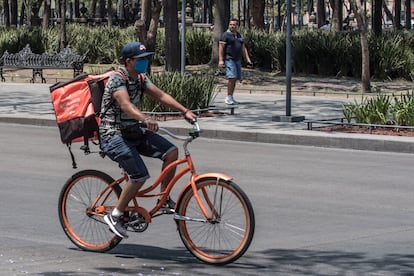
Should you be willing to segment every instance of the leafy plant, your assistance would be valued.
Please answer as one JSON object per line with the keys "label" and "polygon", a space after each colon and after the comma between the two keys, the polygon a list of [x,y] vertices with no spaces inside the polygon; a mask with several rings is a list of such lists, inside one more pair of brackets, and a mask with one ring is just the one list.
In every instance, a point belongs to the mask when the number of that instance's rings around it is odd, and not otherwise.
{"label": "leafy plant", "polygon": [[[182,75],[178,72],[167,72],[159,74],[155,74],[151,76],[152,82],[163,90],[167,92],[185,106],[191,109],[205,109],[210,105],[214,98],[214,77],[204,74],[199,73]],[[141,106],[142,110],[156,112],[168,112],[172,110],[159,104],[150,98],[145,96]]]}
{"label": "leafy plant", "polygon": [[414,101],[413,92],[400,96],[402,97],[394,97],[394,105],[392,109],[393,116],[394,118],[395,124],[403,126],[414,126]]}
{"label": "leafy plant", "polygon": [[187,63],[190,65],[205,64],[209,62],[211,57],[211,53],[212,45],[213,38],[211,32],[201,31],[193,30],[195,31],[188,32],[186,36],[186,55]]}
{"label": "leafy plant", "polygon": [[343,104],[343,109],[342,107],[343,113],[343,114],[348,124],[351,123],[352,120],[355,115],[356,104],[352,103],[346,103],[348,104]]}
{"label": "leafy plant", "polygon": [[390,124],[404,126],[414,126],[414,91],[410,92],[399,97],[395,96],[392,98],[388,95],[380,95],[374,98],[369,98],[371,99],[364,98],[361,103],[349,103],[343,105],[343,113],[345,118],[348,123],[351,123],[352,119],[355,119],[356,123],[375,124],[384,124],[382,125]]}

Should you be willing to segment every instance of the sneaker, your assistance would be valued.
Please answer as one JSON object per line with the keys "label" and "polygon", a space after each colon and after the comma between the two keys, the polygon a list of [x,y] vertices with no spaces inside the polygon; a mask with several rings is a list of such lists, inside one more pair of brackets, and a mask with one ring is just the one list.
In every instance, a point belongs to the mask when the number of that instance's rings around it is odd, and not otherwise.
{"label": "sneaker", "polygon": [[109,226],[111,231],[118,236],[122,238],[128,238],[127,232],[127,228],[124,224],[123,216],[118,217],[114,216],[110,213],[104,216],[105,223],[106,222]]}
{"label": "sneaker", "polygon": [[[175,211],[175,209],[176,203],[169,197],[166,201],[162,206],[160,209],[162,211],[168,213],[174,213]],[[159,203],[159,200],[158,201]]]}
{"label": "sneaker", "polygon": [[232,96],[227,96],[225,99],[225,103],[229,105],[233,105],[236,104]]}
{"label": "sneaker", "polygon": [[235,100],[233,96],[227,96],[225,100],[225,103],[229,105],[234,105],[239,104],[239,102]]}
{"label": "sneaker", "polygon": [[235,99],[234,98],[232,95],[232,99],[234,103],[235,104],[239,104],[241,102],[239,102]]}

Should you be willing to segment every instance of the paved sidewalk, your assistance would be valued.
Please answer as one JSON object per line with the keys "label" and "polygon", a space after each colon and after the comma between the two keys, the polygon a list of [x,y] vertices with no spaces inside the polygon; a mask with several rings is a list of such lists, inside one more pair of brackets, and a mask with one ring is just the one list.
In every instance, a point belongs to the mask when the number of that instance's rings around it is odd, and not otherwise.
{"label": "paved sidewalk", "polygon": [[[235,97],[240,103],[234,111],[234,115],[229,115],[203,118],[199,119],[203,132],[202,137],[244,141],[325,147],[346,148],[350,149],[414,153],[414,139],[410,137],[404,137],[358,134],[349,134],[332,132],[312,131],[307,130],[307,121],[295,123],[276,122],[271,119],[275,116],[286,115],[286,96],[272,93],[256,93],[252,94],[236,91]],[[55,126],[55,118],[50,99],[49,86],[52,84],[10,83],[0,83],[0,122],[49,126]],[[338,118],[342,117],[342,104],[353,100],[345,97],[331,96],[300,96],[292,95],[291,116],[305,116],[305,120],[314,120]],[[183,134],[189,129],[189,125],[183,120],[161,121],[160,126],[168,128]],[[223,102],[226,93],[222,92],[217,94],[215,105],[219,108],[227,108]],[[228,109],[222,110],[231,113]]]}

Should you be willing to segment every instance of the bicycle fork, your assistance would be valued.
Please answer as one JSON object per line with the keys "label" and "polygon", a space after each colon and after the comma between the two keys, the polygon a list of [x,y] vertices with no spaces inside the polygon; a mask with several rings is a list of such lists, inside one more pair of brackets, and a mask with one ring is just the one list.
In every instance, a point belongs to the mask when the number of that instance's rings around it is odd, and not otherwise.
{"label": "bicycle fork", "polygon": [[[222,180],[228,182],[233,178],[225,174],[217,173],[208,173],[206,174],[199,175],[194,178],[191,178],[190,183],[187,184],[187,186],[191,186],[197,204],[205,218],[193,218],[186,216],[181,215],[177,213],[174,214],[174,219],[177,220],[191,221],[216,223],[220,222],[220,217],[222,205],[222,193],[219,191],[221,187],[217,184]],[[198,191],[196,182],[197,183],[205,179],[215,179],[215,188],[212,199],[207,193],[204,187],[201,187],[200,190],[204,200],[204,203]],[[182,200],[180,195],[178,202]],[[218,200],[219,202],[218,207],[216,204]]]}

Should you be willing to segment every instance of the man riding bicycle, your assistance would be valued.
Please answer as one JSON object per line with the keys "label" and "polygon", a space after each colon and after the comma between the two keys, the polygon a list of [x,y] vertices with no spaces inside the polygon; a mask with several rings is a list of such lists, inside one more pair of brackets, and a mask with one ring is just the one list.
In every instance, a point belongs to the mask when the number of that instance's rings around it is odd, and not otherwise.
{"label": "man riding bicycle", "polygon": [[[124,65],[119,68],[123,74],[113,74],[108,80],[102,99],[102,119],[99,129],[101,140],[101,149],[109,158],[118,163],[129,176],[129,180],[125,186],[113,211],[104,217],[112,232],[122,238],[128,238],[123,216],[124,211],[132,199],[150,176],[140,155],[161,159],[164,167],[178,159],[178,149],[165,138],[157,134],[158,126],[157,121],[145,115],[138,107],[143,93],[157,101],[173,109],[181,112],[185,119],[189,121],[195,121],[197,116],[151,82],[149,78],[145,75],[152,52],[147,52],[145,46],[138,42],[130,42],[125,45],[121,52],[121,58]],[[161,193],[165,190],[168,184],[175,174],[175,170],[171,170],[161,184]],[[175,203],[170,197],[164,207],[170,209],[175,209]],[[146,129],[141,128],[142,123],[146,125]]]}

